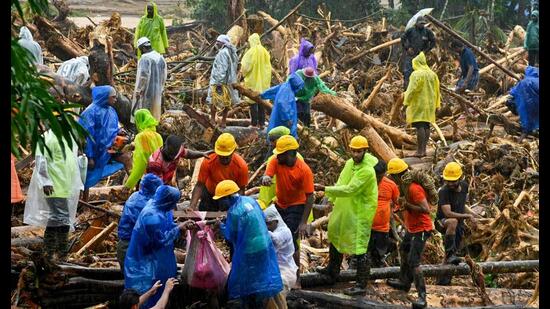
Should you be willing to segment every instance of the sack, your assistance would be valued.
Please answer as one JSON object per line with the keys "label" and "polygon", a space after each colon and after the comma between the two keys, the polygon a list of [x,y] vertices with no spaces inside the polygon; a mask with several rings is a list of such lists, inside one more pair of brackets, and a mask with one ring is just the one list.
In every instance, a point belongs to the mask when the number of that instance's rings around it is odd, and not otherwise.
{"label": "sack", "polygon": [[415,170],[411,170],[403,176],[404,189],[406,187],[406,191],[402,192],[404,196],[408,197],[408,189],[411,183],[414,182],[422,186],[425,191],[427,195],[427,199],[430,205],[436,206],[438,203],[438,192],[434,182],[433,178],[428,175],[425,171]]}

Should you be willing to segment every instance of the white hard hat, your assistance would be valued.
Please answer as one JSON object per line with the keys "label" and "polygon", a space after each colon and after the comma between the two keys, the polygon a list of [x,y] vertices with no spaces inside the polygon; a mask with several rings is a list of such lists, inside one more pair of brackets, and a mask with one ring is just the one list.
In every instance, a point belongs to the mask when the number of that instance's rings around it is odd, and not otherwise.
{"label": "white hard hat", "polygon": [[142,37],[138,39],[137,43],[137,47],[139,47],[143,45],[149,46],[151,45],[150,40],[146,37]]}

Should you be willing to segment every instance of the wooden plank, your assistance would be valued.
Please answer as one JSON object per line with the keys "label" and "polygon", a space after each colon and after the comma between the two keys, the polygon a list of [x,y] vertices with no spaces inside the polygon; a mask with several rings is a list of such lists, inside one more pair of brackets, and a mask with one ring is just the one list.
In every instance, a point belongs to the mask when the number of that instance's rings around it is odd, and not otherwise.
{"label": "wooden plank", "polygon": [[102,242],[115,228],[118,224],[115,222],[111,222],[111,224],[110,224],[98,234],[82,247],[76,254],[77,256],[81,255],[87,250],[93,250],[93,248]]}
{"label": "wooden plank", "polygon": [[101,227],[103,224],[103,219],[105,218],[101,217],[103,218],[97,218],[93,220],[89,227],[86,229],[80,237],[78,241],[72,248],[70,252],[72,252],[70,253],[76,252],[104,229]]}
{"label": "wooden plank", "polygon": [[18,161],[15,165],[17,171],[19,171],[24,168],[30,165],[34,161],[34,157],[33,155],[29,155],[22,160]]}

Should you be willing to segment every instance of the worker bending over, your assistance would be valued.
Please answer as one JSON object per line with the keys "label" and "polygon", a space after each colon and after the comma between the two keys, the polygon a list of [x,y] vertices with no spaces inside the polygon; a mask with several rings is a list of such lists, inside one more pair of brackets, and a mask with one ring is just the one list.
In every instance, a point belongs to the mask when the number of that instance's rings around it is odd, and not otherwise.
{"label": "worker bending over", "polygon": [[297,111],[298,119],[303,122],[304,126],[309,127],[311,120],[311,101],[313,97],[319,93],[325,93],[333,95],[336,95],[336,93],[328,88],[321,79],[316,73],[312,67],[308,67],[296,71],[296,74],[301,77],[304,82],[304,86],[296,94],[296,99]]}
{"label": "worker bending over", "polygon": [[458,80],[455,91],[458,93],[463,93],[466,89],[472,91],[476,89],[478,84],[479,78],[479,70],[477,62],[474,54],[471,49],[467,47],[461,42],[457,41],[453,41],[451,44],[451,48],[460,56],[459,60],[461,71],[460,79]]}

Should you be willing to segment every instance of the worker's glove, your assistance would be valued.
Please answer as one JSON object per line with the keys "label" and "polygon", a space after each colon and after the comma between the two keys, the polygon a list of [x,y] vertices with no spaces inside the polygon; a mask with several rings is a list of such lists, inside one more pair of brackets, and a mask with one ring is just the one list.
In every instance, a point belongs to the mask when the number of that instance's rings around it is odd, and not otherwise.
{"label": "worker's glove", "polygon": [[261,185],[264,186],[270,186],[272,184],[272,180],[270,176],[264,175],[263,177],[262,175],[261,181]]}

